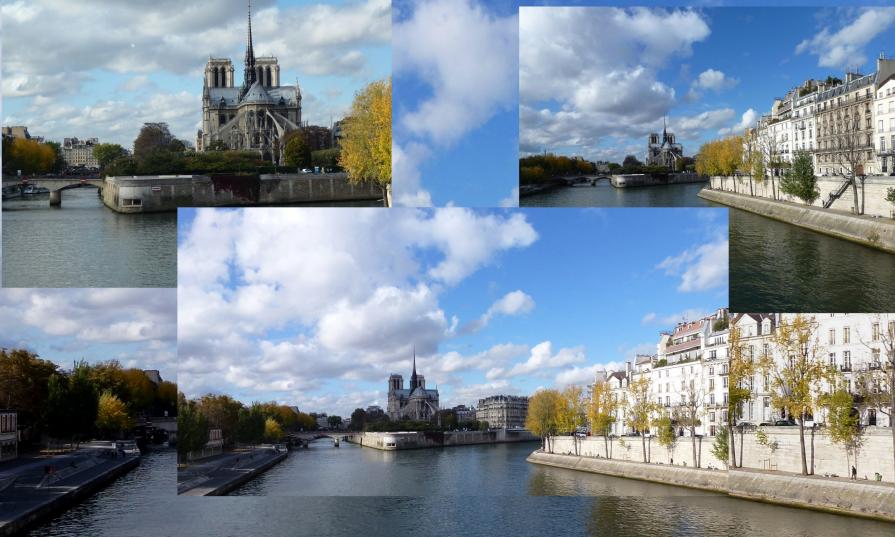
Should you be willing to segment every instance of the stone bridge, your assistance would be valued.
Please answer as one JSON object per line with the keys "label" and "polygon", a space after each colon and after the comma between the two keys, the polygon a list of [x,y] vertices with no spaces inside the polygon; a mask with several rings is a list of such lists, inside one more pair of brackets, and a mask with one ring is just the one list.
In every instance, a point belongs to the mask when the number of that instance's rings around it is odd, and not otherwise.
{"label": "stone bridge", "polygon": [[62,191],[77,188],[91,187],[96,188],[101,191],[103,189],[105,180],[103,178],[59,177],[34,177],[36,178],[20,179],[16,178],[13,180],[4,179],[2,183],[3,188],[17,185],[23,187],[29,185],[46,188],[50,191],[49,198],[49,202],[50,206],[61,206],[62,196]]}
{"label": "stone bridge", "polygon": [[289,433],[286,438],[290,444],[306,448],[309,447],[310,442],[321,439],[332,439],[334,447],[338,447],[342,441],[346,440],[348,435],[342,432],[334,431],[329,432],[325,431],[308,431],[310,432]]}

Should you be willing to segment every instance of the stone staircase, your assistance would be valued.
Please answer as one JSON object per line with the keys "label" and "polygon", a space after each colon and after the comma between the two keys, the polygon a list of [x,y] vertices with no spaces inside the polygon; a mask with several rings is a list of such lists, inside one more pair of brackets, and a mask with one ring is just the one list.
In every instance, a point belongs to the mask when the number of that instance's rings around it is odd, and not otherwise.
{"label": "stone staircase", "polygon": [[847,189],[851,183],[850,179],[846,179],[837,189],[835,192],[831,192],[827,200],[823,201],[823,208],[827,209],[838,199],[842,196]]}

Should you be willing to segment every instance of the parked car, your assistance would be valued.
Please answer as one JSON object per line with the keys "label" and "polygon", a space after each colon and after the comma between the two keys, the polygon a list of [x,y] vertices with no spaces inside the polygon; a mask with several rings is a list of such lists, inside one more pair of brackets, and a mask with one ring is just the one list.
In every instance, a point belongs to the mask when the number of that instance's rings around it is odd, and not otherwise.
{"label": "parked car", "polygon": [[774,423],[775,426],[794,426],[798,424],[793,420],[789,419],[787,420],[776,420]]}

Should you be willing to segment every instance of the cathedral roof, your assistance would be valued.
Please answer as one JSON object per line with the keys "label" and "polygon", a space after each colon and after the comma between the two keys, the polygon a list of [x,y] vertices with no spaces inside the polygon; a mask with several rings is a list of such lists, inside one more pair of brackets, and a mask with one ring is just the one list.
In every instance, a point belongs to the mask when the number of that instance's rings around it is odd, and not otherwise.
{"label": "cathedral roof", "polygon": [[[238,105],[242,102],[246,102],[255,86],[254,84],[243,101],[239,101],[239,87],[207,87],[208,98],[210,105],[217,106],[223,97],[225,107],[234,107]],[[267,94],[270,100],[266,101],[252,101],[255,102],[264,102],[277,105],[280,104],[281,97],[287,106],[295,106],[299,103],[297,102],[295,86],[283,86],[272,88],[264,88],[259,86],[259,90]]]}
{"label": "cathedral roof", "polygon": [[241,103],[274,103],[273,99],[263,86],[257,81],[252,84],[252,85],[241,101]]}

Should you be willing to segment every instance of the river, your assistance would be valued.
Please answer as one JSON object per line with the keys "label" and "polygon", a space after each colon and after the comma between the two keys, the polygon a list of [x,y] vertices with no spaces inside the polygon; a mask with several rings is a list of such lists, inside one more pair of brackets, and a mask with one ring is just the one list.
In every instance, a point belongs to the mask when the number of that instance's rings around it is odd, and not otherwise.
{"label": "river", "polygon": [[335,450],[329,440],[317,440],[306,450],[294,451],[287,460],[238,491],[239,495],[264,493],[270,496],[209,498],[176,496],[174,451],[157,452],[144,457],[139,468],[126,475],[89,500],[28,533],[32,536],[72,537],[82,535],[118,537],[183,535],[236,537],[302,535],[327,536],[506,536],[694,536],[773,537],[892,536],[893,524],[762,504],[694,490],[532,465],[523,460],[537,444],[476,446],[388,453],[346,444]]}
{"label": "river", "polygon": [[881,251],[736,209],[729,210],[730,311],[825,312],[890,312],[895,304],[895,256]]}
{"label": "river", "polygon": [[5,287],[176,287],[176,212],[126,215],[106,209],[94,188],[80,188],[63,191],[61,208],[49,207],[48,195],[25,200],[17,199],[4,201],[2,216],[2,282]]}
{"label": "river", "polygon": [[621,188],[614,187],[605,179],[597,182],[596,186],[582,185],[560,188],[520,198],[520,207],[693,207],[718,206],[697,196],[698,192],[704,187],[706,183],[693,183]]}

